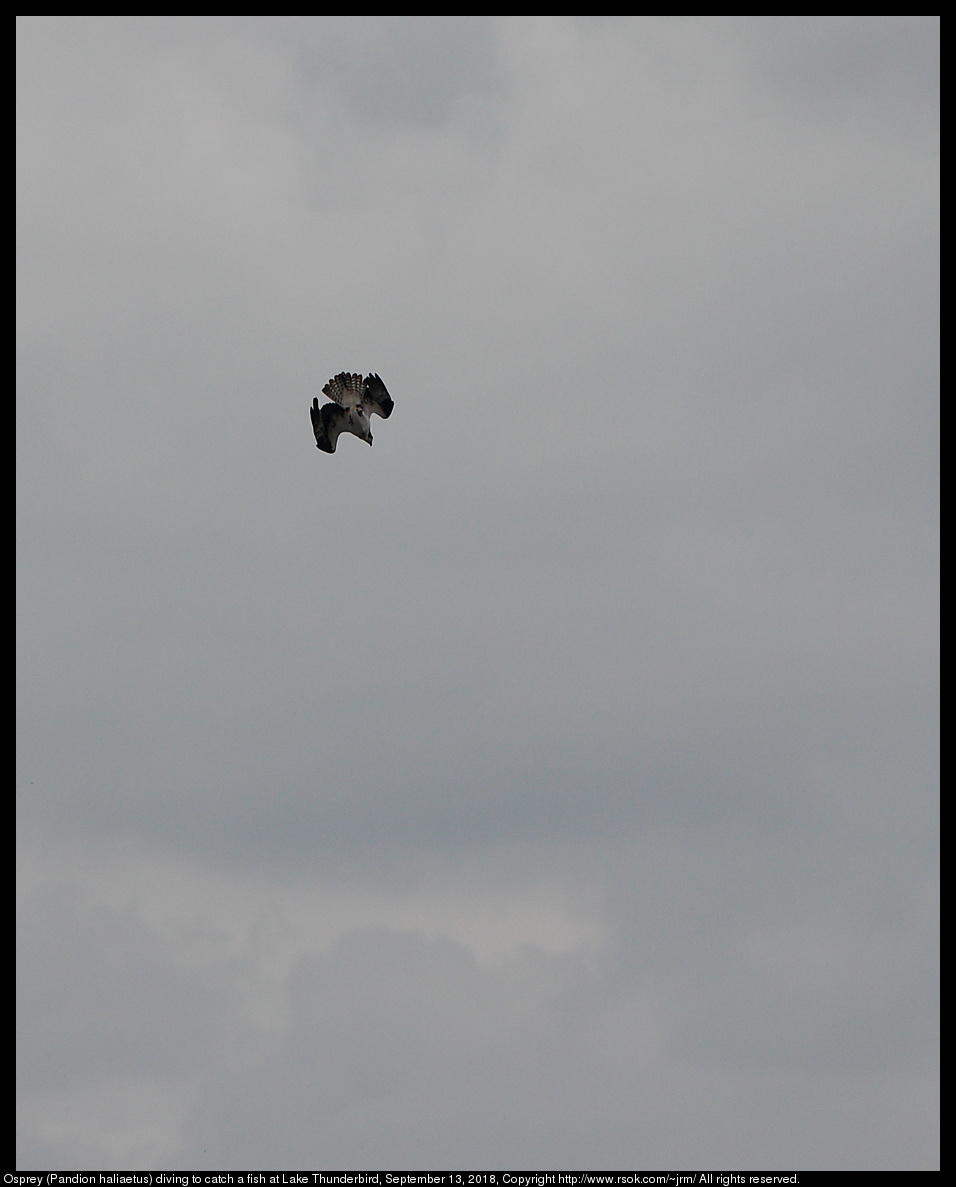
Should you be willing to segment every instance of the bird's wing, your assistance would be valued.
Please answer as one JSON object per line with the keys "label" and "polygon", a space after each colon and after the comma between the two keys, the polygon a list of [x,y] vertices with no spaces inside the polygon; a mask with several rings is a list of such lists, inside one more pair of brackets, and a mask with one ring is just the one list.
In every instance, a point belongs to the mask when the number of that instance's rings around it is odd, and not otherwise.
{"label": "bird's wing", "polygon": [[383,418],[388,418],[393,410],[394,403],[388,392],[386,387],[377,374],[370,374],[365,378],[364,387],[363,402],[370,413],[375,412]]}
{"label": "bird's wing", "polygon": [[362,398],[364,387],[362,375],[343,372],[337,375],[326,384],[322,390],[326,396],[337,404],[345,408],[358,406]]}
{"label": "bird's wing", "polygon": [[349,416],[347,411],[333,403],[328,403],[320,408],[316,397],[310,411],[317,447],[325,452],[334,453],[339,434],[348,428]]}

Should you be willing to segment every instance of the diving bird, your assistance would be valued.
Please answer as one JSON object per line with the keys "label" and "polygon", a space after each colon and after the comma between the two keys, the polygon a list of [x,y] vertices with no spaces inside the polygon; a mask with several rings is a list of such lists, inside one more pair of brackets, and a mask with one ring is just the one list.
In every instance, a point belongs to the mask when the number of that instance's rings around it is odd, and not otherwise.
{"label": "diving bird", "polygon": [[372,445],[369,417],[373,412],[385,419],[391,415],[394,403],[378,374],[370,374],[363,380],[362,375],[344,372],[337,375],[324,386],[322,391],[331,401],[320,408],[316,397],[310,410],[317,448],[328,453],[334,453],[339,435],[343,432],[349,432]]}

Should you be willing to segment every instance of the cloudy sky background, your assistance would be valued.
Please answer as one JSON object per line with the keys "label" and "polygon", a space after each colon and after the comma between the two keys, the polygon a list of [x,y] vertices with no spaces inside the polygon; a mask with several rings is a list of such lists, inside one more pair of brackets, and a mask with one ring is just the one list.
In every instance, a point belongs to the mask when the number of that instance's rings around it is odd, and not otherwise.
{"label": "cloudy sky background", "polygon": [[[686,1167],[916,1168],[936,1166],[936,848],[937,36],[933,18],[692,19],[488,18],[54,18],[19,22],[19,570],[20,1166],[73,1168]],[[332,457],[315,450],[307,407],[339,369],[381,372],[396,402],[372,449],[349,437]]]}

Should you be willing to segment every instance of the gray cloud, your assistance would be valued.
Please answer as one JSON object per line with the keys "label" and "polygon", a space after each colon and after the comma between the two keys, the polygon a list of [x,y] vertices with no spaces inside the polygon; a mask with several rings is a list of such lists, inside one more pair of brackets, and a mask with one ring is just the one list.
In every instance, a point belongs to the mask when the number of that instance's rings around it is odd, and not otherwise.
{"label": "gray cloud", "polygon": [[[934,1166],[937,276],[936,23],[928,18],[745,20],[30,18],[19,22],[19,815],[22,876],[21,1165],[438,1165],[790,1165],[859,1168]],[[380,371],[397,403],[371,450],[346,440],[332,459],[314,451],[305,410],[328,376],[343,367]]]}

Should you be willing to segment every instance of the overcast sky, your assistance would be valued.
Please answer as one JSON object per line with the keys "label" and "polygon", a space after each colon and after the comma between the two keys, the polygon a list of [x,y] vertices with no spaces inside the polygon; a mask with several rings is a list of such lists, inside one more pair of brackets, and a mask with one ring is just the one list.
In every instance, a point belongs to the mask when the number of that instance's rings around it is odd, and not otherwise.
{"label": "overcast sky", "polygon": [[[936,1165],[936,830],[937,21],[933,18],[40,18],[19,22],[19,1166],[26,1168],[928,1168]],[[396,403],[371,447],[346,435],[332,457],[316,450],[307,410],[327,379],[340,370],[380,372]]]}

